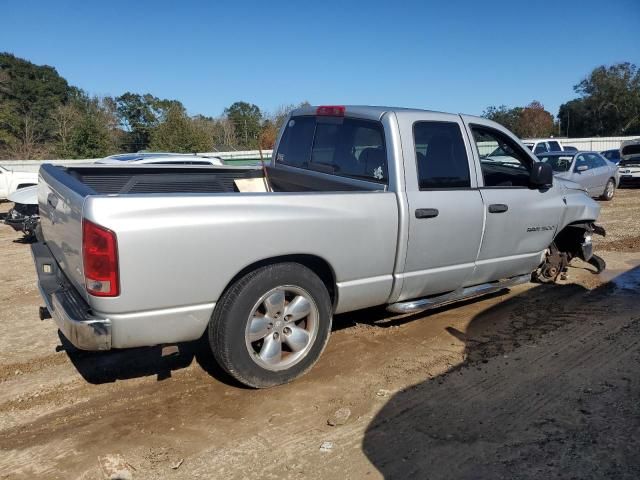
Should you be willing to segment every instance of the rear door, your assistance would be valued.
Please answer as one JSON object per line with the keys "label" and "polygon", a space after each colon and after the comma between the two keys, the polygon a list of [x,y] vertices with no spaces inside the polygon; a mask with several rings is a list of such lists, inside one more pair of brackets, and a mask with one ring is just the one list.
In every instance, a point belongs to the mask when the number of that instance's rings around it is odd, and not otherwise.
{"label": "rear door", "polygon": [[[484,205],[485,227],[482,243],[476,263],[476,269],[468,284],[477,284],[530,273],[539,265],[544,252],[553,240],[564,205],[559,185],[546,189],[531,188],[529,182],[530,170],[535,161],[521,146],[518,140],[509,132],[481,119],[464,116],[473,140],[479,170],[478,181]],[[502,150],[507,158],[496,161],[484,154],[488,145]]]}
{"label": "rear door", "polygon": [[454,290],[465,284],[473,273],[483,228],[483,210],[482,201],[476,182],[468,139],[464,133],[462,121],[458,115],[432,114],[404,112],[398,116],[405,170],[406,193],[409,209],[409,238],[404,272],[400,276],[402,280],[402,288],[399,300],[421,297]]}

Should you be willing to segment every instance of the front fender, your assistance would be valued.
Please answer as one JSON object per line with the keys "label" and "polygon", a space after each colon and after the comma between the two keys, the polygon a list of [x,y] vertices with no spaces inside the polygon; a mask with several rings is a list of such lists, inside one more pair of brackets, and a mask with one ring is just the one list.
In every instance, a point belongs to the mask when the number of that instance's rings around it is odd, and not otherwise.
{"label": "front fender", "polygon": [[565,207],[558,226],[558,232],[561,232],[567,225],[579,222],[594,222],[598,219],[600,212],[600,205],[594,200],[588,196],[586,192],[580,189],[571,188],[563,184],[563,202]]}

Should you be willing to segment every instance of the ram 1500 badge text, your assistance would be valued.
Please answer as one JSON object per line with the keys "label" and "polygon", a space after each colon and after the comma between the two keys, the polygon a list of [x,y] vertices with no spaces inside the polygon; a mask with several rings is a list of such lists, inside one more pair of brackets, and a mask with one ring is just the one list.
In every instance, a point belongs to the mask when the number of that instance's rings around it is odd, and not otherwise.
{"label": "ram 1500 badge text", "polygon": [[[32,246],[40,286],[47,308],[66,337],[80,349],[104,350],[191,341],[206,334],[216,361],[237,380],[255,388],[288,382],[307,371],[317,361],[329,338],[333,314],[384,304],[393,312],[413,312],[530,281],[532,274],[542,281],[554,281],[575,256],[589,261],[599,206],[573,183],[554,178],[550,166],[539,162],[514,135],[496,123],[477,117],[410,109],[351,106],[321,106],[295,110],[283,124],[271,163],[265,168],[92,165],[72,167],[43,166],[40,171],[39,200],[41,219],[40,242]],[[240,181],[267,176],[269,188],[261,192],[239,191]]]}

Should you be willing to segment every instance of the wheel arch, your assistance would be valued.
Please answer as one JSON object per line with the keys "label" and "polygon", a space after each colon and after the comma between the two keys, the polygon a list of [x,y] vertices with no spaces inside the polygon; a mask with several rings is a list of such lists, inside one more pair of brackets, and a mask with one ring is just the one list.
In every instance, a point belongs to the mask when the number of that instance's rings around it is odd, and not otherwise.
{"label": "wheel arch", "polygon": [[238,280],[247,274],[260,268],[265,266],[289,262],[298,263],[310,269],[321,279],[328,291],[331,301],[332,306],[335,310],[338,301],[337,282],[335,272],[327,260],[317,255],[311,254],[289,254],[279,256],[271,257],[256,261],[246,266],[241,270],[228,282],[220,296],[221,296]]}

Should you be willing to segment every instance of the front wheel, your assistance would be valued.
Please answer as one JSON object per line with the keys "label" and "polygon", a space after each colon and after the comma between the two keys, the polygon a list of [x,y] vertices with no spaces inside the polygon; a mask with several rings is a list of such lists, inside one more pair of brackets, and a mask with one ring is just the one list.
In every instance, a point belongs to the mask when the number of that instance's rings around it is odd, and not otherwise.
{"label": "front wheel", "polygon": [[601,197],[602,200],[609,201],[613,199],[615,192],[615,183],[613,179],[609,179],[605,187],[605,189]]}
{"label": "front wheel", "polygon": [[210,346],[217,361],[227,372],[243,384],[256,388],[263,388],[289,382],[305,373],[315,364],[327,343],[331,328],[332,312],[330,297],[323,282],[313,271],[298,263],[280,263],[259,268],[236,281],[223,295],[216,306],[208,330]]}

